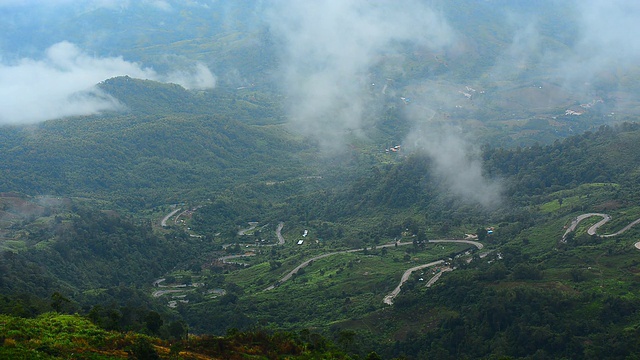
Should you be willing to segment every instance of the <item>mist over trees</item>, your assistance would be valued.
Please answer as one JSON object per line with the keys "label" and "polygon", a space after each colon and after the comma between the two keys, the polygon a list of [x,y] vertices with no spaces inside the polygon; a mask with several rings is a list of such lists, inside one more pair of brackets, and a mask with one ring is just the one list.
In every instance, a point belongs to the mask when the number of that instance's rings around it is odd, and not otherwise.
{"label": "mist over trees", "polygon": [[640,192],[636,176],[640,173],[638,79],[640,6],[626,1],[528,1],[412,0],[404,2],[351,0],[183,1],[35,1],[0,1],[0,299],[0,358],[289,358],[294,359],[633,358],[637,352]]}

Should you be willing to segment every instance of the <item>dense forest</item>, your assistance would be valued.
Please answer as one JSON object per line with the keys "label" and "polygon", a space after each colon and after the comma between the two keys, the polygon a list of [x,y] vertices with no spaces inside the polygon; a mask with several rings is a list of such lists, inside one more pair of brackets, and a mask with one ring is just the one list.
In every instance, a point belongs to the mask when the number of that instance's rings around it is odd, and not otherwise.
{"label": "dense forest", "polygon": [[[638,230],[632,228],[622,236],[605,240],[586,234],[584,228],[561,243],[563,224],[570,215],[590,211],[607,211],[616,218],[610,228],[617,231],[640,214],[633,204],[638,192],[633,176],[640,163],[633,149],[640,133],[635,123],[600,129],[548,145],[511,149],[485,148],[483,154],[486,173],[504,180],[507,203],[490,211],[440,194],[442,184],[430,172],[430,159],[419,156],[407,156],[392,164],[378,165],[363,173],[350,185],[321,191],[308,186],[307,194],[285,195],[276,204],[256,190],[254,200],[235,201],[228,197],[248,190],[240,188],[196,208],[190,221],[191,231],[174,225],[160,229],[151,220],[114,211],[96,211],[84,200],[59,201],[32,211],[32,215],[4,230],[22,243],[19,252],[4,250],[1,263],[2,313],[30,317],[52,310],[63,313],[80,313],[106,330],[134,330],[168,338],[180,330],[222,334],[231,328],[249,330],[257,326],[292,331],[316,329],[348,354],[362,356],[373,350],[387,358],[474,358],[501,355],[514,358],[603,357],[625,358],[633,353],[639,299],[631,295],[638,284],[634,274],[638,265],[625,239],[632,239]],[[457,269],[430,288],[421,287],[415,275],[409,279],[391,308],[375,300],[394,286],[393,273],[387,270],[407,268],[407,259],[437,259],[438,246],[420,245],[420,241],[458,235],[466,231],[477,232],[491,249],[486,260],[457,261]],[[206,265],[222,255],[243,252],[223,244],[246,243],[250,239],[235,233],[248,212],[253,220],[272,224],[280,219],[296,219],[322,242],[300,250],[286,246],[259,250],[247,269]],[[186,296],[189,301],[172,310],[159,298],[149,298],[149,284],[163,276],[179,281],[203,282],[204,288]],[[364,254],[343,255],[298,272],[290,284],[264,294],[260,291],[302,259],[334,249],[364,248]],[[34,198],[5,194],[4,214],[15,213],[19,198],[23,208]],[[406,249],[375,248],[391,239],[413,239],[414,246]],[[250,237],[276,243],[273,224]],[[374,280],[361,277],[373,269],[386,269]],[[225,296],[209,298],[205,292],[225,288]],[[494,223],[495,234],[488,236],[479,229]],[[441,254],[460,254],[460,248],[443,248]],[[277,300],[281,291],[289,291],[291,301]],[[309,312],[309,304],[334,311]],[[371,329],[370,322],[386,323],[382,328]]]}
{"label": "dense forest", "polygon": [[126,2],[70,0],[53,4],[15,1],[0,2],[0,94],[4,99],[0,118],[0,358],[33,359],[635,359],[640,351],[640,204],[640,138],[637,61],[640,54],[630,35],[638,32],[640,8],[618,2],[421,0],[406,3],[354,1],[158,1]]}

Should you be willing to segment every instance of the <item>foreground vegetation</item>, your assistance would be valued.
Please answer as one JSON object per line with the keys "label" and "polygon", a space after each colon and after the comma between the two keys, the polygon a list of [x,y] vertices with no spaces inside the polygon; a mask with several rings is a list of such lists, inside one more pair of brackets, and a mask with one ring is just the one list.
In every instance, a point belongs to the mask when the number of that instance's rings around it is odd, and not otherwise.
{"label": "foreground vegetation", "polygon": [[[163,340],[141,334],[106,331],[77,315],[62,315],[54,313],[47,313],[32,319],[26,319],[0,315],[0,357],[8,359],[170,359],[339,359],[351,359],[320,335],[306,332],[300,334],[284,333],[273,333],[262,331],[251,331],[245,332],[231,331],[225,336],[220,337],[206,336],[190,336],[186,338],[175,337],[169,340]],[[379,357],[373,352],[368,358],[375,359]]]}

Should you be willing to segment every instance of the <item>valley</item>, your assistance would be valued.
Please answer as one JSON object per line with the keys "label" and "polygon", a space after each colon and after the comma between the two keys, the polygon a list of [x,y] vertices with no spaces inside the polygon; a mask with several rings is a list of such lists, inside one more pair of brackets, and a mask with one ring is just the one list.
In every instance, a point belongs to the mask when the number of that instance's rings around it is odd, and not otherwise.
{"label": "valley", "polygon": [[402,4],[354,0],[307,2],[289,1],[68,1],[54,3],[9,1],[0,4],[0,52],[0,186],[0,358],[87,359],[524,359],[634,359],[640,351],[640,108],[637,100],[640,52],[629,35],[639,31],[640,8],[622,2],[418,0]]}

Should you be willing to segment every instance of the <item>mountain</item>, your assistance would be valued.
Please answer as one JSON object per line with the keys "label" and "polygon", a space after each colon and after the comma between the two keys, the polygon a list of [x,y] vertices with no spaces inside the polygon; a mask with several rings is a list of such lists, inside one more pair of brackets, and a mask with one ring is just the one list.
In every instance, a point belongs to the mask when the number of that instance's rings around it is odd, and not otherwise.
{"label": "mountain", "polygon": [[639,349],[638,242],[640,225],[638,78],[640,7],[622,2],[465,0],[389,2],[345,1],[67,1],[54,3],[10,1],[0,3],[0,98],[5,99],[0,113],[0,357],[80,358],[189,358],[486,359],[633,358]]}
{"label": "mountain", "polygon": [[[414,156],[392,165],[374,169],[345,189],[325,190],[289,199],[290,207],[278,217],[296,219],[284,235],[288,242],[304,238],[304,244],[257,252],[246,260],[252,266],[229,273],[227,286],[233,296],[199,302],[181,307],[182,314],[196,327],[218,332],[227,327],[249,327],[264,323],[290,329],[323,328],[338,339],[351,333],[352,339],[344,346],[355,352],[371,349],[371,340],[381,345],[372,349],[388,358],[401,356],[454,358],[464,356],[479,358],[498,353],[520,359],[537,352],[549,358],[592,353],[605,357],[612,353],[628,356],[637,345],[632,335],[640,299],[630,294],[637,285],[634,241],[639,229],[633,226],[617,236],[607,237],[586,234],[590,225],[581,225],[563,241],[567,227],[576,216],[586,213],[605,212],[615,221],[597,233],[611,234],[640,218],[637,202],[640,193],[634,177],[640,164],[635,147],[640,135],[636,123],[613,128],[606,127],[545,146],[511,149],[485,149],[486,170],[502,177],[505,185],[505,204],[494,210],[472,206],[438,193],[439,183],[429,180],[430,161]],[[381,301],[397,284],[397,278],[404,269],[446,257],[456,263],[454,272],[444,274],[432,288],[420,286],[433,273],[412,274],[391,308]],[[468,256],[468,248],[424,243],[424,239],[459,239],[475,232],[487,248]],[[264,290],[304,260],[344,248],[356,251],[317,259],[271,291]],[[250,245],[253,238],[240,236],[237,240]],[[414,246],[394,246],[394,238]],[[204,207],[199,221],[213,212]],[[416,185],[401,185],[406,178]],[[318,310],[309,313],[310,303]],[[303,230],[313,235],[302,238]]]}
{"label": "mountain", "polygon": [[[123,202],[126,206],[139,207],[178,201],[187,194],[191,196],[205,196],[204,189],[210,193],[231,188],[240,184],[279,181],[304,174],[301,154],[310,147],[291,135],[281,126],[247,124],[235,116],[236,105],[228,98],[199,99],[198,94],[191,93],[176,85],[165,85],[148,81],[121,78],[105,81],[101,87],[120,99],[129,112],[124,114],[116,113],[101,116],[68,118],[26,127],[4,127],[0,129],[3,139],[1,146],[6,159],[1,166],[4,174],[0,188],[31,194],[98,197]],[[204,105],[209,101],[219,104],[208,108]],[[261,112],[257,106],[252,112]],[[260,122],[257,115],[253,122]]]}

